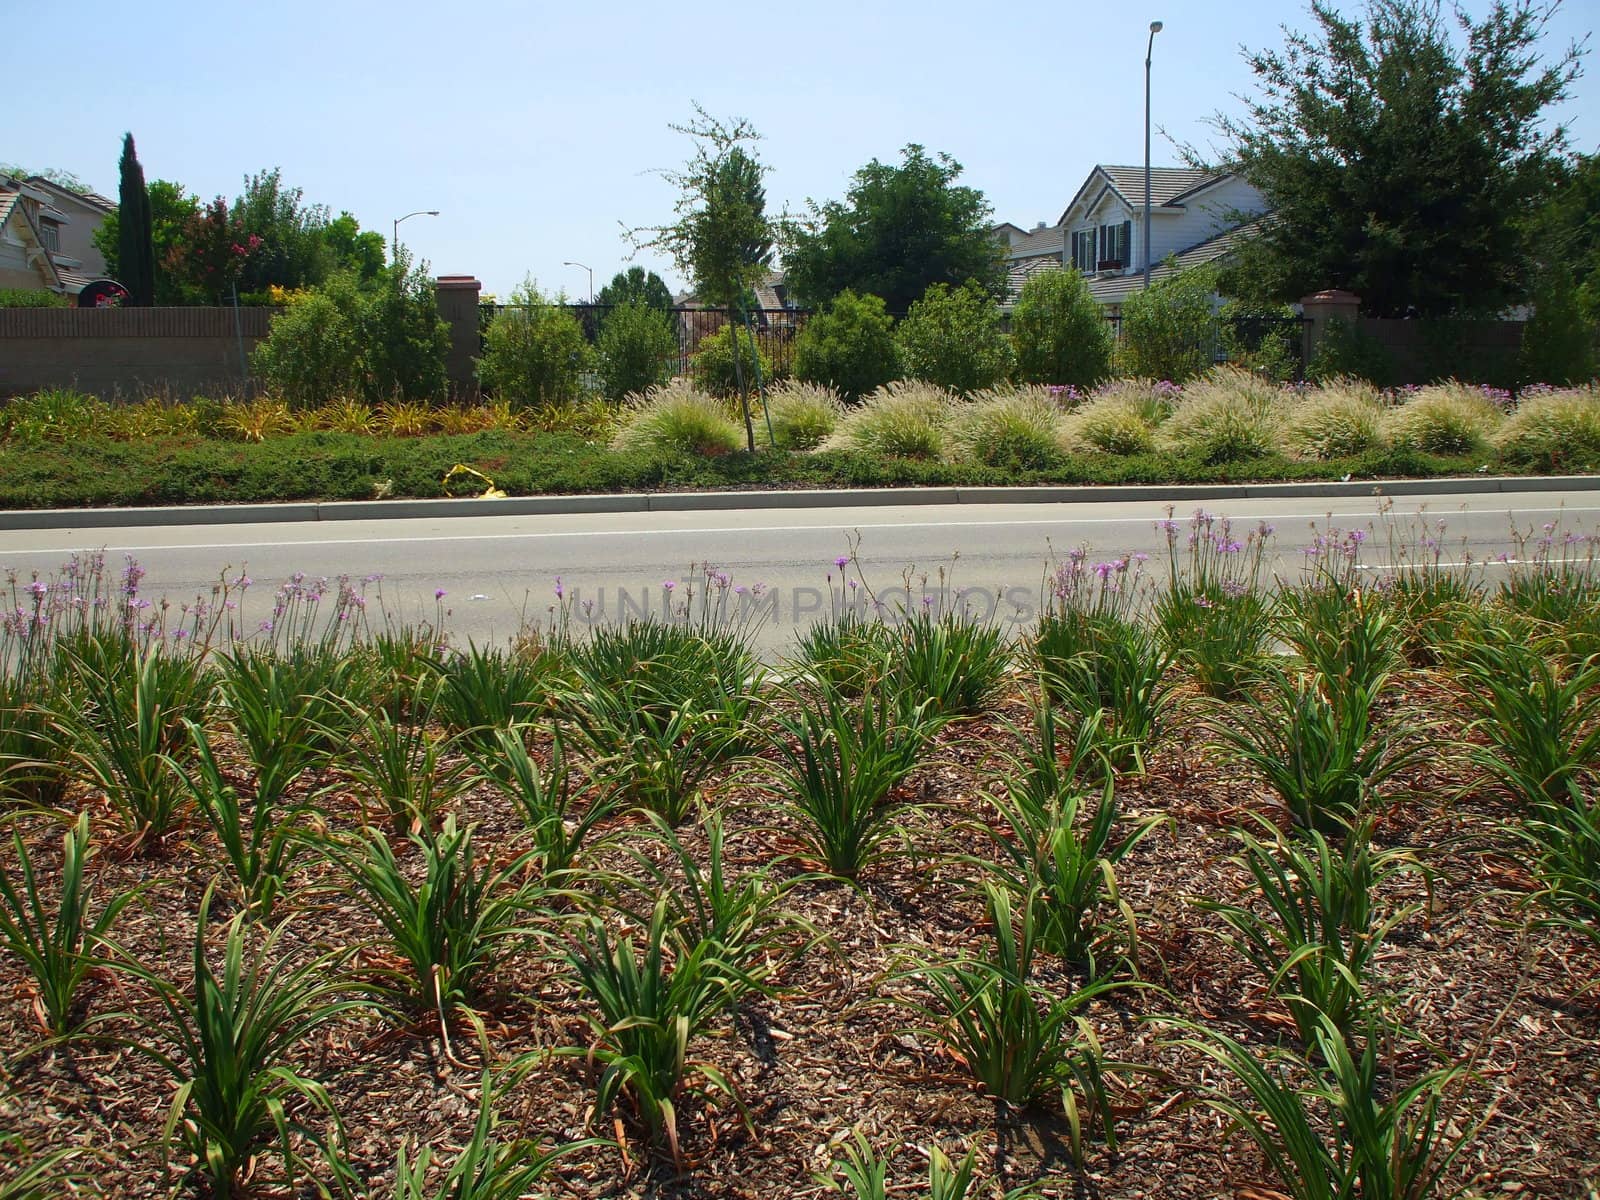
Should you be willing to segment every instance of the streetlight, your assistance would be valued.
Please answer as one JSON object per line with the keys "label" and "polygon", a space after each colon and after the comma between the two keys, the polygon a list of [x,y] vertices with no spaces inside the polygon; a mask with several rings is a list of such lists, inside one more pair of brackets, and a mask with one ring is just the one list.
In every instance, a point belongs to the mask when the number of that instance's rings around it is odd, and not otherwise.
{"label": "streetlight", "polygon": [[576,267],[584,270],[588,273],[589,285],[588,305],[594,306],[593,270],[582,263],[570,261],[565,261],[562,265],[570,267]]}
{"label": "streetlight", "polygon": [[392,256],[397,256],[399,246],[398,239],[398,225],[404,221],[418,215],[440,216],[439,210],[418,210],[407,214],[394,220],[392,224],[392,231],[391,252]]}
{"label": "streetlight", "polygon": [[1143,250],[1143,289],[1149,290],[1151,277],[1151,214],[1152,200],[1150,155],[1151,103],[1151,68],[1154,36],[1163,30],[1163,21],[1155,20],[1150,23],[1145,64],[1146,72],[1145,85],[1144,177]]}

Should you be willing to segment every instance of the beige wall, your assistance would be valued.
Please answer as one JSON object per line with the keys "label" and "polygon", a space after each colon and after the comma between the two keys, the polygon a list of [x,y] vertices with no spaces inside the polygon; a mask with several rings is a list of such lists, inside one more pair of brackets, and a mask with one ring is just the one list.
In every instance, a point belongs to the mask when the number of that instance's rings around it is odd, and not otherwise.
{"label": "beige wall", "polygon": [[[242,391],[246,381],[240,358],[240,336],[235,330],[233,309],[210,308],[128,309],[0,309],[0,396],[23,394],[44,388],[69,387],[105,397],[136,397],[153,392],[169,392],[181,397],[199,394],[223,394]],[[248,356],[265,336],[274,309],[239,309],[244,355]]]}

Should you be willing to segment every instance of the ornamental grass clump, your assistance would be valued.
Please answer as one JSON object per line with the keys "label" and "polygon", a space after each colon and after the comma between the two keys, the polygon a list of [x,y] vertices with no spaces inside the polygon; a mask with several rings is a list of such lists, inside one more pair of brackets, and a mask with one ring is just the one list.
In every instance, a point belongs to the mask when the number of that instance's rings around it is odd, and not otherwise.
{"label": "ornamental grass clump", "polygon": [[824,447],[886,457],[937,459],[943,454],[952,401],[952,394],[937,385],[914,381],[900,381],[877,388],[856,408],[849,412]]}
{"label": "ornamental grass clump", "polygon": [[1454,381],[1422,387],[1388,412],[1384,430],[1393,446],[1444,456],[1481,455],[1487,451],[1491,439],[1505,422],[1504,410],[1485,389]]}
{"label": "ornamental grass clump", "polygon": [[1187,385],[1170,418],[1162,425],[1157,438],[1158,447],[1211,465],[1236,462],[1270,455],[1279,448],[1282,403],[1281,390],[1276,383],[1237,368],[1222,367]]}
{"label": "ornamental grass clump", "polygon": [[930,606],[905,616],[890,643],[886,677],[893,688],[930,702],[934,711],[945,716],[973,716],[993,706],[1003,686],[1012,660],[1012,647],[1002,627],[969,611],[948,609],[935,614]]}
{"label": "ornamental grass clump", "polygon": [[1542,391],[1526,390],[1509,419],[1492,436],[1492,443],[1507,466],[1544,471],[1588,471],[1600,468],[1600,387],[1592,383],[1582,387]]}
{"label": "ornamental grass clump", "polygon": [[979,392],[955,406],[947,437],[953,459],[1007,469],[1042,470],[1058,463],[1062,456],[1061,430],[1063,419],[1061,409],[1047,388],[1038,385],[1014,388],[996,388]]}
{"label": "ornamental grass clump", "polygon": [[625,401],[620,426],[612,439],[612,449],[640,451],[664,455],[694,455],[715,457],[737,452],[743,444],[743,435],[724,402],[682,380],[676,380],[666,386],[652,388],[642,396],[632,395]]}
{"label": "ornamental grass clump", "polygon": [[1062,424],[1062,439],[1068,449],[1078,452],[1093,451],[1118,455],[1144,454],[1154,450],[1156,428],[1166,420],[1182,391],[1176,384],[1139,379],[1113,381],[1096,390],[1091,397],[1068,416]]}
{"label": "ornamental grass clump", "polygon": [[1363,381],[1346,378],[1335,378],[1298,392],[1287,403],[1284,443],[1289,452],[1298,458],[1323,461],[1360,455],[1383,447],[1385,408],[1377,389]]}
{"label": "ornamental grass clump", "polygon": [[807,451],[815,449],[831,436],[842,417],[844,409],[840,395],[828,385],[788,380],[777,384],[766,395],[766,405],[776,446],[781,450]]}

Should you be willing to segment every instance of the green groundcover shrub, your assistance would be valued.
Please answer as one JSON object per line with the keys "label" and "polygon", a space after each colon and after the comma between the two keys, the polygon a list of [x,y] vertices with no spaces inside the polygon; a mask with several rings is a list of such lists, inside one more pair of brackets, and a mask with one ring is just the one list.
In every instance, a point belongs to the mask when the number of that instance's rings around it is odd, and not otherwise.
{"label": "green groundcover shrub", "polygon": [[820,384],[836,389],[847,401],[853,402],[899,376],[899,355],[894,336],[893,323],[881,298],[846,290],[813,316],[802,329],[796,340],[794,374],[801,382]]}

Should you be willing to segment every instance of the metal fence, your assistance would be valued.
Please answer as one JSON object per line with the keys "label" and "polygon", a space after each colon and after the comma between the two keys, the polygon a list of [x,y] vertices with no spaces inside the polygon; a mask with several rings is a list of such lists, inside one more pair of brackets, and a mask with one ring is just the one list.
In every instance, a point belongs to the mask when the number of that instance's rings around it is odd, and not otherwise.
{"label": "metal fence", "polygon": [[[810,315],[810,310],[786,308],[749,309],[745,315],[750,333],[761,350],[762,358],[776,377],[792,373],[796,337]],[[678,346],[675,374],[693,376],[693,360],[703,339],[722,329],[729,320],[727,311],[690,307],[674,307],[668,311],[676,331]],[[576,319],[589,343],[594,345],[611,305],[569,304],[560,307]],[[483,304],[480,308],[480,333],[485,333],[496,316],[504,312],[529,312],[531,305]],[[749,344],[741,331],[740,341],[748,353]]]}

